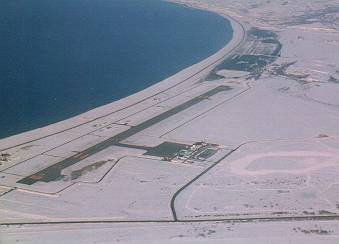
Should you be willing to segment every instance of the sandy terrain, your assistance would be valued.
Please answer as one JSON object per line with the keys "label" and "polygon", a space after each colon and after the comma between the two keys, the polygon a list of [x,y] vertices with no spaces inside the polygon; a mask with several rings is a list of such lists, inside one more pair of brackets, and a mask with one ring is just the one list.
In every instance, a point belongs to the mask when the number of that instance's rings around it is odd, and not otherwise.
{"label": "sandy terrain", "polygon": [[[270,243],[339,243],[339,237],[339,92],[339,6],[336,0],[313,1],[301,0],[292,1],[240,0],[174,0],[181,4],[214,12],[231,19],[235,37],[227,46],[211,57],[145,90],[124,99],[56,124],[5,139],[0,141],[0,240],[4,243],[40,243],[47,240],[89,243],[98,242],[113,243]],[[89,230],[94,234],[88,237]]]}

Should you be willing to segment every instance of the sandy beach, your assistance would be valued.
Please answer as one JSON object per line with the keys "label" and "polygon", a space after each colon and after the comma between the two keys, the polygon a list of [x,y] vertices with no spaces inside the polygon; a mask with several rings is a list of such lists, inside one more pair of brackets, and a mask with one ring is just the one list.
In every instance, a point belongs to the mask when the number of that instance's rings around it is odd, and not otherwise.
{"label": "sandy beach", "polygon": [[26,132],[6,138],[0,140],[0,150],[4,150],[30,142],[58,134],[62,132],[66,132],[71,129],[85,126],[89,123],[95,122],[106,117],[110,117],[114,116],[114,113],[122,113],[124,109],[130,109],[134,106],[146,101],[151,100],[164,93],[169,92],[174,94],[182,89],[193,85],[198,81],[202,79],[216,66],[231,54],[245,39],[245,27],[234,19],[228,16],[223,15],[223,17],[228,19],[231,23],[233,31],[233,39],[224,47],[216,53],[198,63],[193,65],[154,85],[146,89],[125,98],[97,108],[63,121],[30,131]]}
{"label": "sandy beach", "polygon": [[191,7],[214,12],[230,20],[234,31],[233,38],[225,47],[206,59],[136,94],[53,125],[0,140],[0,239],[7,243],[18,241],[26,243],[43,243],[47,238],[55,243],[65,242],[142,243],[225,243],[236,244],[271,243],[280,244],[295,243],[302,244],[339,243],[339,101],[337,93],[339,81],[339,22],[339,8],[336,0],[314,1],[300,0],[292,1],[175,0],[171,1]]}

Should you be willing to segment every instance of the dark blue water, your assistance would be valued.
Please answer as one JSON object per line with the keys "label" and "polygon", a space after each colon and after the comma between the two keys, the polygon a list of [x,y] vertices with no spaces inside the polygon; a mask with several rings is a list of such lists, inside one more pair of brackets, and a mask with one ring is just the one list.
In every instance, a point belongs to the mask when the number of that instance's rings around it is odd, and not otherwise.
{"label": "dark blue water", "polygon": [[0,0],[0,138],[47,125],[59,121],[122,98],[141,90],[213,54],[228,42],[232,36],[232,30],[228,21],[214,14],[156,0]]}

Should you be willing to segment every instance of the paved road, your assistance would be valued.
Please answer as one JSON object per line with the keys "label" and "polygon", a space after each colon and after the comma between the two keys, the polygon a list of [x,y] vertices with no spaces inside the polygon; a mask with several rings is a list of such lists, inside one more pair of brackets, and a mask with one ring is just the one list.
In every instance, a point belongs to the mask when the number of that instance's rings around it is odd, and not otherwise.
{"label": "paved road", "polygon": [[[215,88],[208,91],[197,97],[193,98],[186,102],[175,107],[136,126],[131,127],[131,128],[104,141],[86,149],[76,154],[38,172],[22,179],[17,182],[22,184],[31,185],[39,181],[45,182],[49,182],[57,180],[61,177],[61,171],[66,168],[105,149],[114,145],[121,145],[120,142],[150,127],[180,112],[185,110],[190,107],[220,92],[226,91],[232,89],[227,86],[219,86]],[[124,146],[128,146],[132,148],[133,146],[124,144]]]}

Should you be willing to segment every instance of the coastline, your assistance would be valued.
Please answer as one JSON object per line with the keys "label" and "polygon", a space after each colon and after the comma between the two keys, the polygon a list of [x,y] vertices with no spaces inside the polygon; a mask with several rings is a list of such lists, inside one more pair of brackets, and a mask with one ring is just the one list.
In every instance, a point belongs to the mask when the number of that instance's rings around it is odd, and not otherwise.
{"label": "coastline", "polygon": [[[220,0],[169,0],[183,5],[216,12],[224,17],[228,15],[245,24],[244,43],[240,40],[222,54],[221,49],[201,63],[192,66],[178,74],[126,98],[86,113],[72,121],[63,121],[55,129],[65,128],[64,132],[56,132],[52,137],[47,134],[54,128],[39,131],[47,136],[43,139],[35,132],[38,139],[3,150],[0,142],[0,195],[1,241],[11,243],[17,242],[42,243],[47,239],[54,243],[66,242],[107,243],[170,243],[174,242],[229,243],[339,243],[339,124],[339,97],[335,95],[339,88],[339,56],[335,55],[339,49],[339,23],[332,28],[337,31],[324,33],[334,25],[330,20],[339,15],[339,8],[332,15],[333,8],[326,9],[334,0],[315,2],[310,8],[305,0],[282,3],[269,1],[254,2],[245,0],[236,2]],[[20,140],[30,140],[31,132]],[[315,21],[314,13],[319,14],[319,19]],[[73,123],[78,126],[67,129]]]}
{"label": "coastline", "polygon": [[[82,126],[96,121],[134,107],[143,102],[156,97],[157,96],[169,92],[175,93],[174,89],[179,89],[191,86],[205,77],[219,64],[235,51],[240,44],[244,41],[246,31],[243,25],[233,18],[220,13],[214,10],[206,8],[200,8],[196,6],[190,6],[185,3],[185,6],[193,8],[198,8],[205,11],[211,11],[230,21],[232,27],[233,33],[232,39],[220,50],[200,62],[182,70],[175,74],[145,89],[124,98],[96,108],[65,120],[32,130],[8,137],[0,139],[0,151],[2,151],[18,146],[22,145],[65,132],[72,129],[81,127]],[[171,0],[172,3],[181,4],[180,2]]]}

